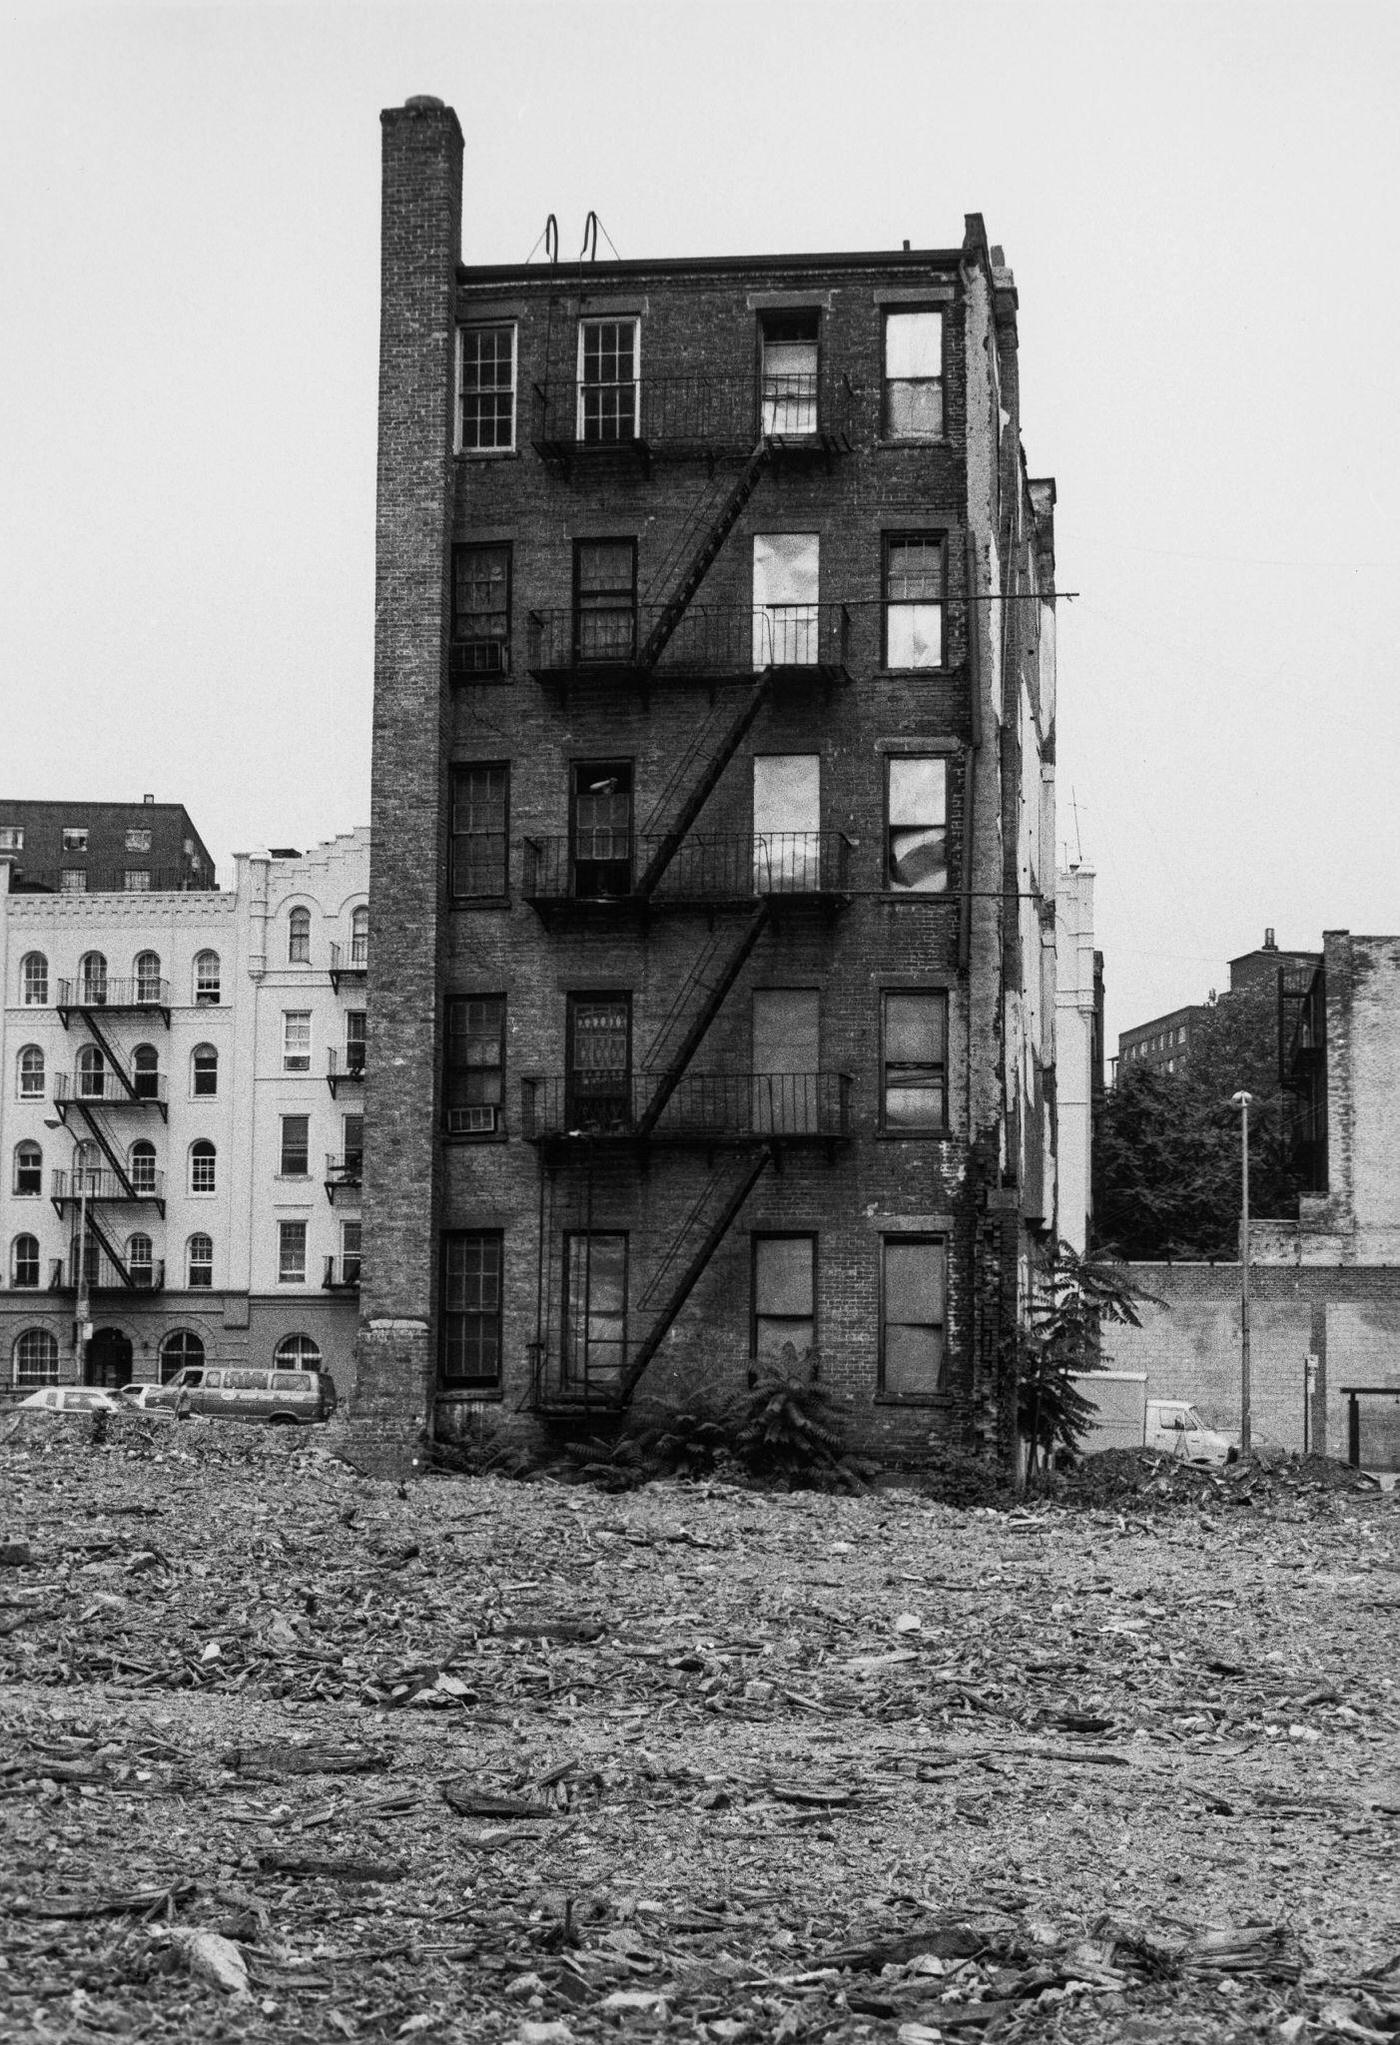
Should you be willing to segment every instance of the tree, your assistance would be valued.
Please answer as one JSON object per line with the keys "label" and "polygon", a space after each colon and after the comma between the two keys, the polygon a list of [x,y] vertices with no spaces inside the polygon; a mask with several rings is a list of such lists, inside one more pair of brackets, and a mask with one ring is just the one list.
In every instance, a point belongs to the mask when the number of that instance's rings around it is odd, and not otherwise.
{"label": "tree", "polygon": [[1164,1304],[1135,1284],[1122,1264],[1101,1256],[1081,1256],[1068,1242],[1057,1242],[1044,1278],[1042,1296],[1031,1304],[1028,1322],[1017,1334],[1018,1429],[1030,1445],[1029,1468],[1059,1445],[1071,1453],[1090,1424],[1095,1408],[1073,1381],[1076,1376],[1107,1367],[1112,1357],[1101,1348],[1104,1322],[1141,1326],[1139,1306]]}
{"label": "tree", "polygon": [[1140,1068],[1124,1076],[1106,1099],[1101,1130],[1103,1199],[1095,1220],[1096,1241],[1118,1256],[1135,1261],[1236,1257],[1241,1199],[1240,1115],[1231,1098],[1240,1089],[1250,1092],[1251,1208],[1257,1214],[1278,1217],[1297,1214],[1298,1179],[1286,1155],[1284,1101],[1277,1068],[1277,1009],[1274,988],[1267,984],[1233,990],[1211,1006],[1193,1034],[1188,1062],[1175,1074]]}

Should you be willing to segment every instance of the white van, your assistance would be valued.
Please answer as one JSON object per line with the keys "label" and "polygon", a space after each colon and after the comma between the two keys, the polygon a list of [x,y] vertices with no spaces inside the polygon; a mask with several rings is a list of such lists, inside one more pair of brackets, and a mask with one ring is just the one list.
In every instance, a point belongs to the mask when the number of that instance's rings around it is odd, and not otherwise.
{"label": "white van", "polygon": [[1194,1406],[1184,1400],[1147,1400],[1146,1406],[1145,1446],[1160,1453],[1166,1453],[1193,1463],[1225,1464],[1237,1461],[1238,1449],[1226,1436],[1206,1427]]}
{"label": "white van", "polygon": [[148,1409],[172,1408],[179,1417],[191,1415],[288,1424],[329,1421],[337,1406],[335,1384],[327,1372],[249,1368],[238,1366],[187,1366],[165,1385],[147,1388],[142,1404]]}

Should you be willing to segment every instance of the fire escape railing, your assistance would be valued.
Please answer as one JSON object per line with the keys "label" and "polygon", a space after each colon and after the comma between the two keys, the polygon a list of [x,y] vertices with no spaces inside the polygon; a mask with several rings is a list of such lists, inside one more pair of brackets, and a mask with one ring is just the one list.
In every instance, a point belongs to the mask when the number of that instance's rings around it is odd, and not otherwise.
{"label": "fire escape railing", "polygon": [[[603,891],[586,893],[578,887],[574,841],[564,835],[523,840],[523,897],[539,904],[587,903],[593,906],[651,901],[658,906],[745,906],[764,896],[793,900],[841,895],[849,890],[853,841],[842,831],[688,835],[674,843],[674,833],[648,832],[634,837],[628,858],[610,863],[612,883]],[[596,877],[598,861],[585,861]]]}
{"label": "fire escape railing", "polygon": [[795,1073],[694,1072],[679,1077],[655,1117],[647,1117],[654,1089],[644,1074],[620,1075],[609,1089],[580,1090],[567,1075],[522,1079],[522,1135],[530,1142],[565,1137],[596,1139],[653,1137],[658,1141],[834,1142],[850,1137],[851,1074],[834,1070]]}

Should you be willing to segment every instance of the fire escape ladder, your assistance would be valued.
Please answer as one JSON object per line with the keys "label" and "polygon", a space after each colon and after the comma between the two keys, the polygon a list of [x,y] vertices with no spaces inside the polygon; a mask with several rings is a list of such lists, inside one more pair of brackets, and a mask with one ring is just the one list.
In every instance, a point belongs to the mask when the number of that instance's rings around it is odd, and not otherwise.
{"label": "fire escape ladder", "polygon": [[95,1043],[102,1052],[106,1067],[116,1075],[128,1097],[133,1100],[138,1098],[134,1083],[113,1043],[99,1024],[91,1007],[83,1006],[80,1011],[84,1023]]}
{"label": "fire escape ladder", "polygon": [[[770,906],[765,898],[748,919],[736,943],[729,941],[729,932],[717,933],[681,986],[675,1000],[652,1045],[641,1077],[652,1083],[651,1097],[637,1124],[637,1134],[647,1136],[653,1131],[666,1105],[769,920]],[[699,1006],[691,1013],[692,1000],[699,994]]]}
{"label": "fire escape ladder", "polygon": [[74,1102],[93,1139],[97,1144],[128,1198],[136,1199],[137,1193],[121,1154],[106,1128],[89,1103],[80,1098]]}
{"label": "fire escape ladder", "polygon": [[629,1403],[638,1383],[755,1184],[772,1159],[772,1148],[765,1145],[755,1155],[744,1158],[739,1176],[729,1190],[718,1212],[711,1219],[706,1216],[708,1197],[718,1181],[713,1177],[669,1248],[643,1298],[643,1307],[660,1295],[649,1329],[621,1374],[618,1390],[620,1404]]}
{"label": "fire escape ladder", "polygon": [[[715,509],[708,496],[681,532],[653,587],[664,587],[676,577],[671,593],[661,604],[660,613],[640,651],[638,665],[646,671],[655,666],[729,534],[749,500],[772,453],[771,444],[765,437],[756,444],[733,486]],[[683,551],[691,541],[697,541],[687,559]],[[677,574],[676,563],[685,562]]]}
{"label": "fire escape ladder", "polygon": [[[135,1282],[125,1261],[116,1244],[93,1204],[89,1203],[87,1210],[87,1226],[90,1233],[101,1246],[113,1268],[117,1271],[125,1288],[135,1290]],[[83,1249],[76,1229],[72,1240],[78,1245],[77,1256],[73,1264],[75,1277],[80,1274]]]}
{"label": "fire escape ladder", "polygon": [[644,837],[660,833],[654,853],[638,881],[636,892],[643,900],[650,897],[724,772],[756,720],[771,689],[771,670],[754,682],[744,709],[730,724],[710,753],[669,825],[663,828],[661,820],[671,811],[681,789],[690,781],[710,745],[713,720],[703,725],[690,745],[686,748],[644,827]]}

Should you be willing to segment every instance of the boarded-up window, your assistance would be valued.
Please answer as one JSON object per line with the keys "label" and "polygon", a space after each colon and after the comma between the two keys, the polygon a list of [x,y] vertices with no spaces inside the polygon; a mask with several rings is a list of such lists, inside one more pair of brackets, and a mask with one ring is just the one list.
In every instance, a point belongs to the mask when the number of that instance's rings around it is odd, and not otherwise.
{"label": "boarded-up window", "polygon": [[943,654],[944,545],[941,535],[910,534],[886,537],[885,548],[884,621],[884,665],[893,670],[915,670],[941,667]]}
{"label": "boarded-up window", "polygon": [[886,886],[897,892],[944,892],[948,885],[946,813],[947,807],[947,764],[945,759],[892,757],[887,762],[887,839]]}
{"label": "boarded-up window", "polygon": [[946,1250],[943,1238],[884,1238],[883,1247],[881,1338],[881,1390],[890,1396],[929,1397],[945,1389],[945,1349]]}
{"label": "boarded-up window", "polygon": [[942,1129],[946,1123],[947,1084],[946,1071],[947,997],[944,992],[889,992],[883,999],[882,1087],[882,1124],[891,1133]]}
{"label": "boarded-up window", "polygon": [[762,432],[769,437],[810,436],[817,431],[818,312],[814,309],[767,313],[762,316]]}
{"label": "boarded-up window", "polygon": [[567,1384],[576,1388],[616,1382],[625,1363],[627,1268],[627,1237],[623,1234],[572,1232],[565,1235],[564,1379]]}
{"label": "boarded-up window", "polygon": [[942,373],[942,315],[935,310],[887,313],[885,324],[884,432],[892,439],[939,440],[943,435]]}
{"label": "boarded-up window", "polygon": [[754,888],[760,894],[802,892],[820,885],[820,757],[816,755],[755,756],[753,767],[754,851]]}
{"label": "boarded-up window", "polygon": [[754,534],[753,547],[753,665],[758,671],[773,666],[815,665],[819,650],[819,535],[810,533]]}
{"label": "boarded-up window", "polygon": [[776,1360],[789,1342],[800,1357],[816,1343],[815,1302],[816,1237],[812,1235],[789,1236],[754,1236],[753,1241],[753,1301],[751,1347],[753,1355],[760,1360]]}
{"label": "boarded-up window", "polygon": [[816,1133],[818,1126],[820,1023],[820,998],[817,990],[795,989],[756,990],[753,997],[753,1126],[759,1131],[791,1134]]}

